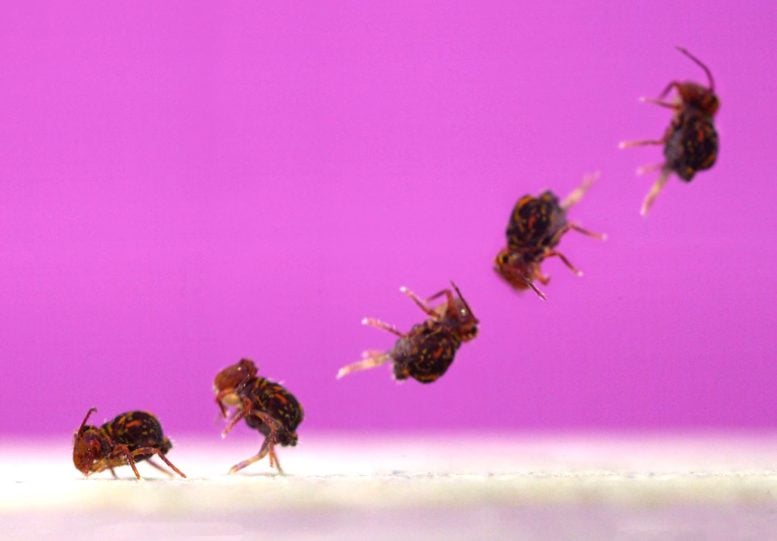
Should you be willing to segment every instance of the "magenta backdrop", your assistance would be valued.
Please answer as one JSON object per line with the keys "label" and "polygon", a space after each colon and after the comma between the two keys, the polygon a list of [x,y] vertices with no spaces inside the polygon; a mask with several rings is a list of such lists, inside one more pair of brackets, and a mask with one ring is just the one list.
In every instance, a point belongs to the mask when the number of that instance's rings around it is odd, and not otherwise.
{"label": "magenta backdrop", "polygon": [[[70,433],[89,406],[99,405],[101,418],[132,408],[151,409],[170,430],[217,432],[210,384],[217,369],[244,356],[255,358],[266,376],[284,381],[306,406],[305,429],[440,429],[776,427],[777,339],[775,218],[777,8],[773,2],[485,2],[400,2],[213,3],[185,2],[18,2],[5,5],[0,23],[0,431],[7,434]],[[637,102],[639,95],[656,95],[671,78],[703,80],[703,72],[673,49],[683,44],[712,66],[721,98],[719,163],[687,186],[673,180],[646,221],[637,212],[652,179],[635,177],[635,167],[660,159],[659,148],[617,151],[619,139],[660,136],[670,111]],[[422,315],[397,289],[404,284],[426,295],[444,287],[451,278],[458,282],[482,322],[480,337],[462,348],[447,376],[431,386],[393,383],[387,367],[335,381],[336,370],[368,348],[389,348],[392,336],[360,325],[361,316],[373,315],[407,328]],[[608,243],[570,233],[560,247],[587,274],[577,279],[557,261],[547,262],[549,302],[509,290],[490,270],[511,208],[518,196],[550,187],[563,195],[596,168],[603,177],[570,216],[591,229],[609,232]]]}

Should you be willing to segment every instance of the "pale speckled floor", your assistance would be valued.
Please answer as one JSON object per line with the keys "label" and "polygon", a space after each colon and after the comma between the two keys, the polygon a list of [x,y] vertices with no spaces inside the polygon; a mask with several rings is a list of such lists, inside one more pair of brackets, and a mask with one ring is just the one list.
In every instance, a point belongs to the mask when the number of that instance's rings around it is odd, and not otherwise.
{"label": "pale speckled floor", "polygon": [[458,434],[364,436],[353,434],[303,434],[298,448],[279,450],[287,476],[272,475],[265,461],[236,476],[224,475],[229,466],[255,452],[259,442],[249,434],[232,436],[227,440],[179,437],[169,456],[190,478],[169,480],[145,464],[139,467],[146,480],[136,482],[127,467],[117,470],[123,478],[115,482],[107,473],[84,480],[70,463],[70,441],[38,442],[0,442],[0,537],[4,539],[307,539],[446,539],[777,539],[777,435],[613,436],[490,435]]}

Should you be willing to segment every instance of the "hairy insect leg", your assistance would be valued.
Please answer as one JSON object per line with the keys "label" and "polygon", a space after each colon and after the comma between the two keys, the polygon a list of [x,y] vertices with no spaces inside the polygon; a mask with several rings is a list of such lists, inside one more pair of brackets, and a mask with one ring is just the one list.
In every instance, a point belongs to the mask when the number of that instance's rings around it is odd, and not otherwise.
{"label": "hairy insect leg", "polygon": [[137,468],[135,460],[133,454],[126,445],[119,444],[115,446],[115,453],[123,456],[127,462],[128,465],[130,465],[137,479],[140,481],[141,477]]}
{"label": "hairy insect leg", "polygon": [[259,461],[265,457],[269,451],[269,445],[268,443],[270,439],[269,435],[265,440],[259,452],[255,455],[232,466],[228,473],[233,474],[249,466],[254,463]]}
{"label": "hairy insect leg", "polygon": [[453,299],[453,294],[451,290],[446,288],[430,296],[426,300],[427,302],[438,298],[442,296],[446,296],[446,301],[450,303]]}
{"label": "hairy insect leg", "polygon": [[277,455],[275,454],[274,447],[277,442],[278,433],[282,428],[281,423],[271,416],[262,412],[258,412],[254,414],[261,419],[263,423],[270,428],[270,432],[266,437],[259,452],[255,455],[231,467],[228,473],[233,474],[258,461],[265,457],[269,452],[270,458],[270,466],[275,467],[281,475],[283,472],[278,461]]}
{"label": "hairy insect leg", "polygon": [[400,291],[407,296],[423,311],[428,315],[435,317],[437,316],[437,313],[413,292],[406,287],[401,285]]}
{"label": "hairy insect leg", "polygon": [[[154,447],[142,447],[135,450],[131,453],[133,457],[140,455],[156,455],[163,461],[175,472],[181,476],[181,477],[186,478],[186,475],[181,471],[162,453],[161,449]],[[159,466],[152,463],[151,464],[156,467],[162,471],[166,471]]]}
{"label": "hairy insect leg", "polygon": [[118,479],[118,477],[113,467],[109,466],[109,469],[114,479]]}
{"label": "hairy insect leg", "polygon": [[242,404],[240,408],[234,413],[232,418],[228,422],[221,434],[221,438],[225,438],[228,433],[232,430],[237,423],[245,417],[250,410],[251,406],[250,400],[244,399]]}
{"label": "hairy insect leg", "polygon": [[271,445],[268,452],[269,460],[270,467],[274,467],[281,475],[285,475],[284,471],[280,465],[277,455],[274,449],[274,445]]}
{"label": "hairy insect leg", "polygon": [[563,209],[567,210],[574,205],[578,203],[593,184],[599,178],[600,174],[599,171],[591,174],[585,175],[581,184],[570,193],[560,204]]}
{"label": "hairy insect leg", "polygon": [[575,223],[569,223],[566,227],[570,229],[590,237],[598,239],[603,241],[607,239],[607,234],[603,233],[593,232],[582,227]]}
{"label": "hairy insect leg", "polygon": [[647,97],[640,97],[639,101],[644,103],[648,103],[671,109],[676,111],[680,110],[682,106],[680,103],[663,101],[662,99],[651,98]]}
{"label": "hairy insect leg", "polygon": [[650,173],[657,171],[661,169],[665,166],[665,162],[661,162],[659,163],[650,164],[641,166],[636,169],[636,174],[641,176]]}
{"label": "hairy insect leg", "polygon": [[663,170],[656,181],[652,186],[645,198],[640,211],[641,216],[646,216],[657,197],[663,189],[669,179],[670,171],[668,170]]}
{"label": "hairy insect leg", "polygon": [[153,460],[153,458],[149,457],[150,458],[146,459],[146,463],[150,465],[159,471],[163,472],[164,473],[169,477],[173,477],[173,474],[171,472],[164,468]]}
{"label": "hairy insect leg", "polygon": [[662,145],[666,142],[662,139],[660,140],[643,140],[625,141],[621,141],[618,145],[620,149],[632,148],[637,146],[658,145]]}
{"label": "hairy insect leg", "polygon": [[555,250],[550,250],[546,251],[546,256],[551,257],[557,257],[574,273],[578,276],[582,276],[583,272],[577,268],[561,253]]}
{"label": "hairy insect leg", "polygon": [[393,334],[399,337],[403,337],[406,335],[398,330],[395,326],[378,319],[374,318],[366,318],[366,317],[361,320],[361,324],[384,330]]}
{"label": "hairy insect leg", "polygon": [[246,415],[245,411],[242,409],[234,413],[233,417],[229,420],[226,426],[221,433],[221,437],[225,438],[229,432],[233,429],[235,425],[241,421]]}
{"label": "hairy insect leg", "polygon": [[667,85],[659,95],[659,99],[662,99],[666,97],[672,89],[672,88],[676,88],[679,91],[681,83],[677,81],[671,81],[671,82],[667,84]]}
{"label": "hairy insect leg", "polygon": [[391,359],[389,353],[380,351],[365,351],[362,356],[365,357],[361,360],[345,366],[339,369],[336,378],[340,379],[351,373],[371,369],[386,363]]}
{"label": "hairy insect leg", "polygon": [[227,408],[222,401],[224,397],[234,392],[234,389],[223,389],[217,393],[215,399],[216,403],[219,408],[222,418],[227,419]]}

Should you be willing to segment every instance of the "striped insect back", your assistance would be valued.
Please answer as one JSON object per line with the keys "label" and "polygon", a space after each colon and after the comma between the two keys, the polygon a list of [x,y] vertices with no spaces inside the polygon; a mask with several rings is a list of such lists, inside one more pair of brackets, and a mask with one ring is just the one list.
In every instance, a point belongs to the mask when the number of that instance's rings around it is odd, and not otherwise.
{"label": "striped insect back", "polygon": [[429,320],[423,324],[413,327],[407,337],[399,339],[392,350],[391,355],[394,360],[394,375],[397,380],[402,380],[410,377],[422,383],[430,383],[435,381],[445,374],[452,363],[456,353],[462,342],[459,333],[440,322],[435,320]]}
{"label": "striped insect back", "polygon": [[[166,454],[172,447],[170,440],[164,437],[160,423],[153,415],[143,411],[131,411],[117,416],[111,421],[104,424],[101,428],[114,442],[126,445],[132,451],[142,448],[153,447],[161,449]],[[135,460],[142,460],[151,455],[145,455]]]}
{"label": "striped insect back", "polygon": [[[278,434],[279,444],[284,446],[296,444],[297,438],[295,432],[303,419],[304,413],[302,407],[296,398],[280,384],[263,378],[257,378],[248,391],[254,410],[264,412],[280,422],[282,429]],[[271,430],[258,416],[248,414],[245,419],[248,425],[260,430],[263,434],[268,435]]]}
{"label": "striped insect back", "polygon": [[513,250],[522,252],[529,258],[533,258],[540,254],[547,248],[551,248],[559,242],[558,232],[566,225],[566,218],[564,210],[560,207],[558,197],[550,191],[546,191],[538,197],[527,195],[518,200],[514,208],[507,227],[506,234],[508,245]]}
{"label": "striped insect back", "polygon": [[686,182],[690,182],[697,172],[709,169],[715,164],[718,152],[718,136],[712,118],[698,109],[689,107],[678,112],[667,132],[664,153],[666,164],[680,179]]}

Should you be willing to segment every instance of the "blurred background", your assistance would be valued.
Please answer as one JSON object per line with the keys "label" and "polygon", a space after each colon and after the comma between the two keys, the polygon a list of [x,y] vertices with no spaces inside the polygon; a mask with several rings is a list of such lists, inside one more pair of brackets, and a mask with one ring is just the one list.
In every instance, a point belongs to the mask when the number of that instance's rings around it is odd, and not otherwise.
{"label": "blurred background", "polygon": [[[156,412],[168,433],[219,434],[211,383],[218,369],[248,356],[268,378],[283,381],[305,406],[304,431],[727,429],[777,428],[772,390],[777,382],[775,196],[777,6],[771,2],[652,2],[326,2],[287,4],[182,2],[117,4],[30,2],[5,5],[0,30],[0,429],[1,437],[70,436],[89,406],[99,407],[98,422],[132,408]],[[480,337],[462,347],[447,375],[432,385],[393,382],[388,366],[335,381],[337,368],[358,359],[362,350],[391,348],[393,336],[359,324],[363,316],[379,317],[405,330],[424,316],[398,289],[403,284],[425,297],[454,279],[481,321]],[[635,176],[636,166],[661,161],[660,147],[618,151],[619,140],[660,137],[672,112],[636,101],[639,96],[655,96],[672,80],[706,81],[702,71],[673,48],[682,44],[711,67],[722,104],[717,123],[722,145],[717,165],[685,185],[673,178],[646,220],[637,211],[654,178]],[[604,243],[570,232],[559,247],[586,275],[578,279],[556,260],[546,262],[548,302],[513,291],[491,271],[512,206],[520,195],[550,189],[564,197],[591,170],[603,175],[569,218],[610,238]]]}

